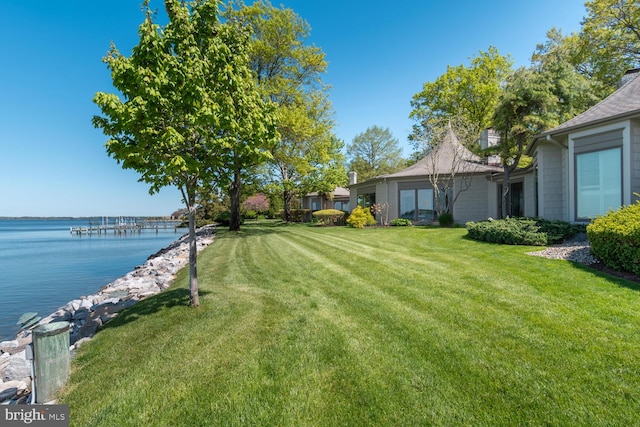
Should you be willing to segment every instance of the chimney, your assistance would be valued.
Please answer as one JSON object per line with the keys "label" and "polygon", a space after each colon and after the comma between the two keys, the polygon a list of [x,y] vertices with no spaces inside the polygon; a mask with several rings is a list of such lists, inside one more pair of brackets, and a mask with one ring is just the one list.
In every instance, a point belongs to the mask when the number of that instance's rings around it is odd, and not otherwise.
{"label": "chimney", "polygon": [[352,171],[348,173],[349,177],[349,185],[352,185],[357,184],[357,172],[353,171]]}
{"label": "chimney", "polygon": [[640,71],[640,68],[634,68],[636,69],[631,69],[625,72],[625,73],[618,82],[617,87],[619,89],[625,85],[636,77]]}

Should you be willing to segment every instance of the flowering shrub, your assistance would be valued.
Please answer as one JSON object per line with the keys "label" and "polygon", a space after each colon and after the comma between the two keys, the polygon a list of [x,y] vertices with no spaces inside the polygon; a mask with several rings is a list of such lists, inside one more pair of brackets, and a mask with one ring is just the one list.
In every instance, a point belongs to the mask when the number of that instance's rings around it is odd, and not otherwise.
{"label": "flowering shrub", "polygon": [[376,225],[376,221],[368,208],[364,208],[357,206],[351,213],[346,221],[348,225],[354,228],[363,228],[366,226]]}
{"label": "flowering shrub", "polygon": [[257,215],[259,213],[264,213],[268,211],[270,206],[269,205],[269,201],[267,197],[261,193],[257,194],[249,197],[243,204],[244,210],[249,211],[255,211]]}

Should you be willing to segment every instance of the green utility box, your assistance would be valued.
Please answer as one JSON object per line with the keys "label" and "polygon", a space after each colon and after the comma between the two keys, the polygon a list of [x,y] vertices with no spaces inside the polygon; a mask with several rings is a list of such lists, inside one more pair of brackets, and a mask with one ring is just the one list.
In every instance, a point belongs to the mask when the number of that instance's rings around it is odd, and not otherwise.
{"label": "green utility box", "polygon": [[34,365],[35,383],[35,398],[36,403],[44,403],[52,401],[56,392],[65,385],[70,373],[70,351],[69,322],[54,322],[33,328]]}

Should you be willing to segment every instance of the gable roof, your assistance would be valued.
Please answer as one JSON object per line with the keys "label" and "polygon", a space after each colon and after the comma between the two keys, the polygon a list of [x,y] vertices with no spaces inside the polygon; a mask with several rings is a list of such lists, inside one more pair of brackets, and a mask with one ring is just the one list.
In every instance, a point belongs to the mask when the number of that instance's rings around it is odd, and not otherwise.
{"label": "gable roof", "polygon": [[449,126],[442,142],[426,156],[414,164],[405,169],[395,173],[384,175],[376,178],[396,178],[416,176],[427,176],[451,173],[453,168],[455,173],[470,173],[493,172],[502,171],[501,167],[482,164],[480,157],[474,154],[468,149],[461,144],[450,126]]}
{"label": "gable roof", "polygon": [[[350,195],[350,191],[348,188],[340,187],[336,187],[334,191],[332,193],[334,198],[348,198]],[[320,195],[320,193],[318,192],[310,192],[305,195],[305,197],[315,197]]]}
{"label": "gable roof", "polygon": [[[539,135],[534,139],[538,139],[548,135],[568,133],[576,129],[597,124],[608,121],[620,119],[630,116],[640,114],[640,74],[639,70],[632,70],[633,74],[624,85],[600,102],[586,111],[554,128]],[[632,75],[628,72],[628,76]]]}

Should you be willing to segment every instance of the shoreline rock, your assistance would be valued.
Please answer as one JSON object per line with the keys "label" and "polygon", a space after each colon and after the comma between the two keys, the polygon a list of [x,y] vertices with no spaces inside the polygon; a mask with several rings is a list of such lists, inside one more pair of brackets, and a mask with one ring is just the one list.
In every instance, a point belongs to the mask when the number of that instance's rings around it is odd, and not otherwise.
{"label": "shoreline rock", "polygon": [[[39,321],[38,326],[58,321],[67,321],[70,325],[70,349],[72,358],[76,350],[84,343],[90,340],[105,323],[117,316],[119,312],[150,296],[160,293],[172,284],[178,271],[188,264],[188,235],[184,235],[174,242],[149,257],[143,265],[137,266],[130,272],[101,288],[94,294],[82,296],[69,302],[54,312]],[[31,387],[31,364],[26,358],[25,348],[32,343],[32,330],[18,332],[16,339],[0,342],[0,405],[22,404],[27,402]],[[211,225],[197,229],[197,251],[199,252],[213,242],[215,235],[215,226]]]}

